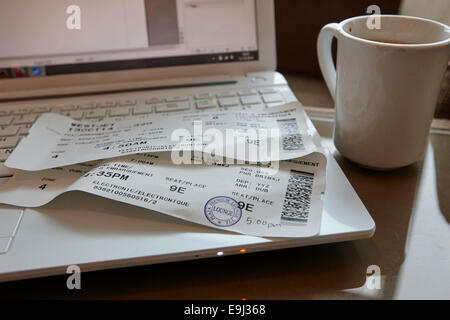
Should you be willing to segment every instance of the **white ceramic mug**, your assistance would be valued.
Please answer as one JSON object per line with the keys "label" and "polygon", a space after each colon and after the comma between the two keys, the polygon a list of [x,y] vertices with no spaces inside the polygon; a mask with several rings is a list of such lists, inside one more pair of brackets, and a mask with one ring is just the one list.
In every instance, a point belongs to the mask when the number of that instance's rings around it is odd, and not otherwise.
{"label": "white ceramic mug", "polygon": [[[449,26],[431,20],[414,17],[391,15],[378,16],[381,29],[372,29],[374,24],[367,21],[374,16],[361,16],[348,19],[338,24],[332,23],[324,26],[319,35],[317,45],[319,64],[328,87],[335,101],[335,119],[334,142],[336,147],[343,156],[363,166],[376,169],[391,169],[405,166],[413,163],[420,159],[425,148],[442,80],[450,58],[450,30]],[[332,57],[331,45],[333,37],[337,38],[337,68],[335,68]]]}

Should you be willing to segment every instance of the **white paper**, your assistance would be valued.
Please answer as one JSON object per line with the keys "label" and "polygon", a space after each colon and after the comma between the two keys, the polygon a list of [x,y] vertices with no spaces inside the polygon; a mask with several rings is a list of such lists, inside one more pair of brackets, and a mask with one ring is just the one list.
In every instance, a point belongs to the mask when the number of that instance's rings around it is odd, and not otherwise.
{"label": "white paper", "polygon": [[171,161],[169,153],[154,153],[130,155],[93,163],[86,163],[38,171],[19,171],[6,183],[0,187],[0,202],[13,205],[28,207],[42,206],[61,194],[73,190],[83,191],[111,199],[146,208],[207,226],[250,235],[270,237],[308,237],[316,235],[320,229],[323,203],[321,197],[325,187],[325,178],[326,158],[322,153],[314,152],[302,158],[280,162],[279,170],[275,173],[270,169],[255,165],[174,165]]}
{"label": "white paper", "polygon": [[[313,133],[308,128],[306,115],[301,105],[297,101],[282,106],[259,110],[223,111],[216,111],[185,114],[155,115],[145,118],[138,118],[104,122],[81,122],[56,114],[43,114],[31,128],[28,136],[22,140],[5,162],[6,167],[34,171],[132,154],[177,150],[193,150],[229,159],[245,160],[254,163],[298,158],[313,152],[316,148],[313,142]],[[238,134],[239,138],[228,138],[229,132]]]}

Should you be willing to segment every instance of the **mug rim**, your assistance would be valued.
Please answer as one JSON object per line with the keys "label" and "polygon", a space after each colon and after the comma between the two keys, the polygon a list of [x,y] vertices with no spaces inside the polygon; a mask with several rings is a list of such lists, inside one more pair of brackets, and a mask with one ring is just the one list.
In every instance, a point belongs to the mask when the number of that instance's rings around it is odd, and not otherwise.
{"label": "mug rim", "polygon": [[[419,17],[404,15],[381,14],[379,15],[364,15],[352,17],[342,21],[338,24],[338,28],[341,34],[346,37],[363,43],[380,46],[380,47],[403,48],[414,49],[440,47],[450,44],[450,26],[440,22],[433,20]],[[440,41],[421,43],[406,44],[402,43],[391,43],[365,39],[365,38],[358,37],[346,31],[343,27],[349,23],[349,22],[359,20],[366,19],[373,16],[387,17],[391,18],[400,19],[422,21],[436,25],[441,26],[445,33],[446,30],[448,34],[448,38]]]}

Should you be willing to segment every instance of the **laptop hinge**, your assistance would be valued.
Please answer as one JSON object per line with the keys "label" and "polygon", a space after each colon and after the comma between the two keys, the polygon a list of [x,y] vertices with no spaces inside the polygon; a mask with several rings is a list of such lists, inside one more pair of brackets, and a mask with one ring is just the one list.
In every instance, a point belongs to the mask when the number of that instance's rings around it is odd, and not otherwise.
{"label": "laptop hinge", "polygon": [[236,77],[228,76],[210,76],[206,77],[156,80],[140,82],[134,82],[118,83],[103,85],[63,88],[51,88],[39,90],[19,91],[8,93],[2,93],[0,96],[0,102],[4,102],[23,101],[39,99],[59,98],[68,97],[96,95],[102,94],[115,93],[133,92],[153,90],[172,89],[208,86],[228,85],[237,83]]}

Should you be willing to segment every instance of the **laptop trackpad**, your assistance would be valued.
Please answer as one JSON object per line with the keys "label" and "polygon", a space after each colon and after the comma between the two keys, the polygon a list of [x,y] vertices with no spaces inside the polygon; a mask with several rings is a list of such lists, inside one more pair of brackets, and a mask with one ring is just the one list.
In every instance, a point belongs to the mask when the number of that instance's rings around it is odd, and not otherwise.
{"label": "laptop trackpad", "polygon": [[15,235],[19,225],[22,216],[23,210],[14,208],[10,208],[0,207],[0,254],[6,253],[8,251],[13,238]]}

